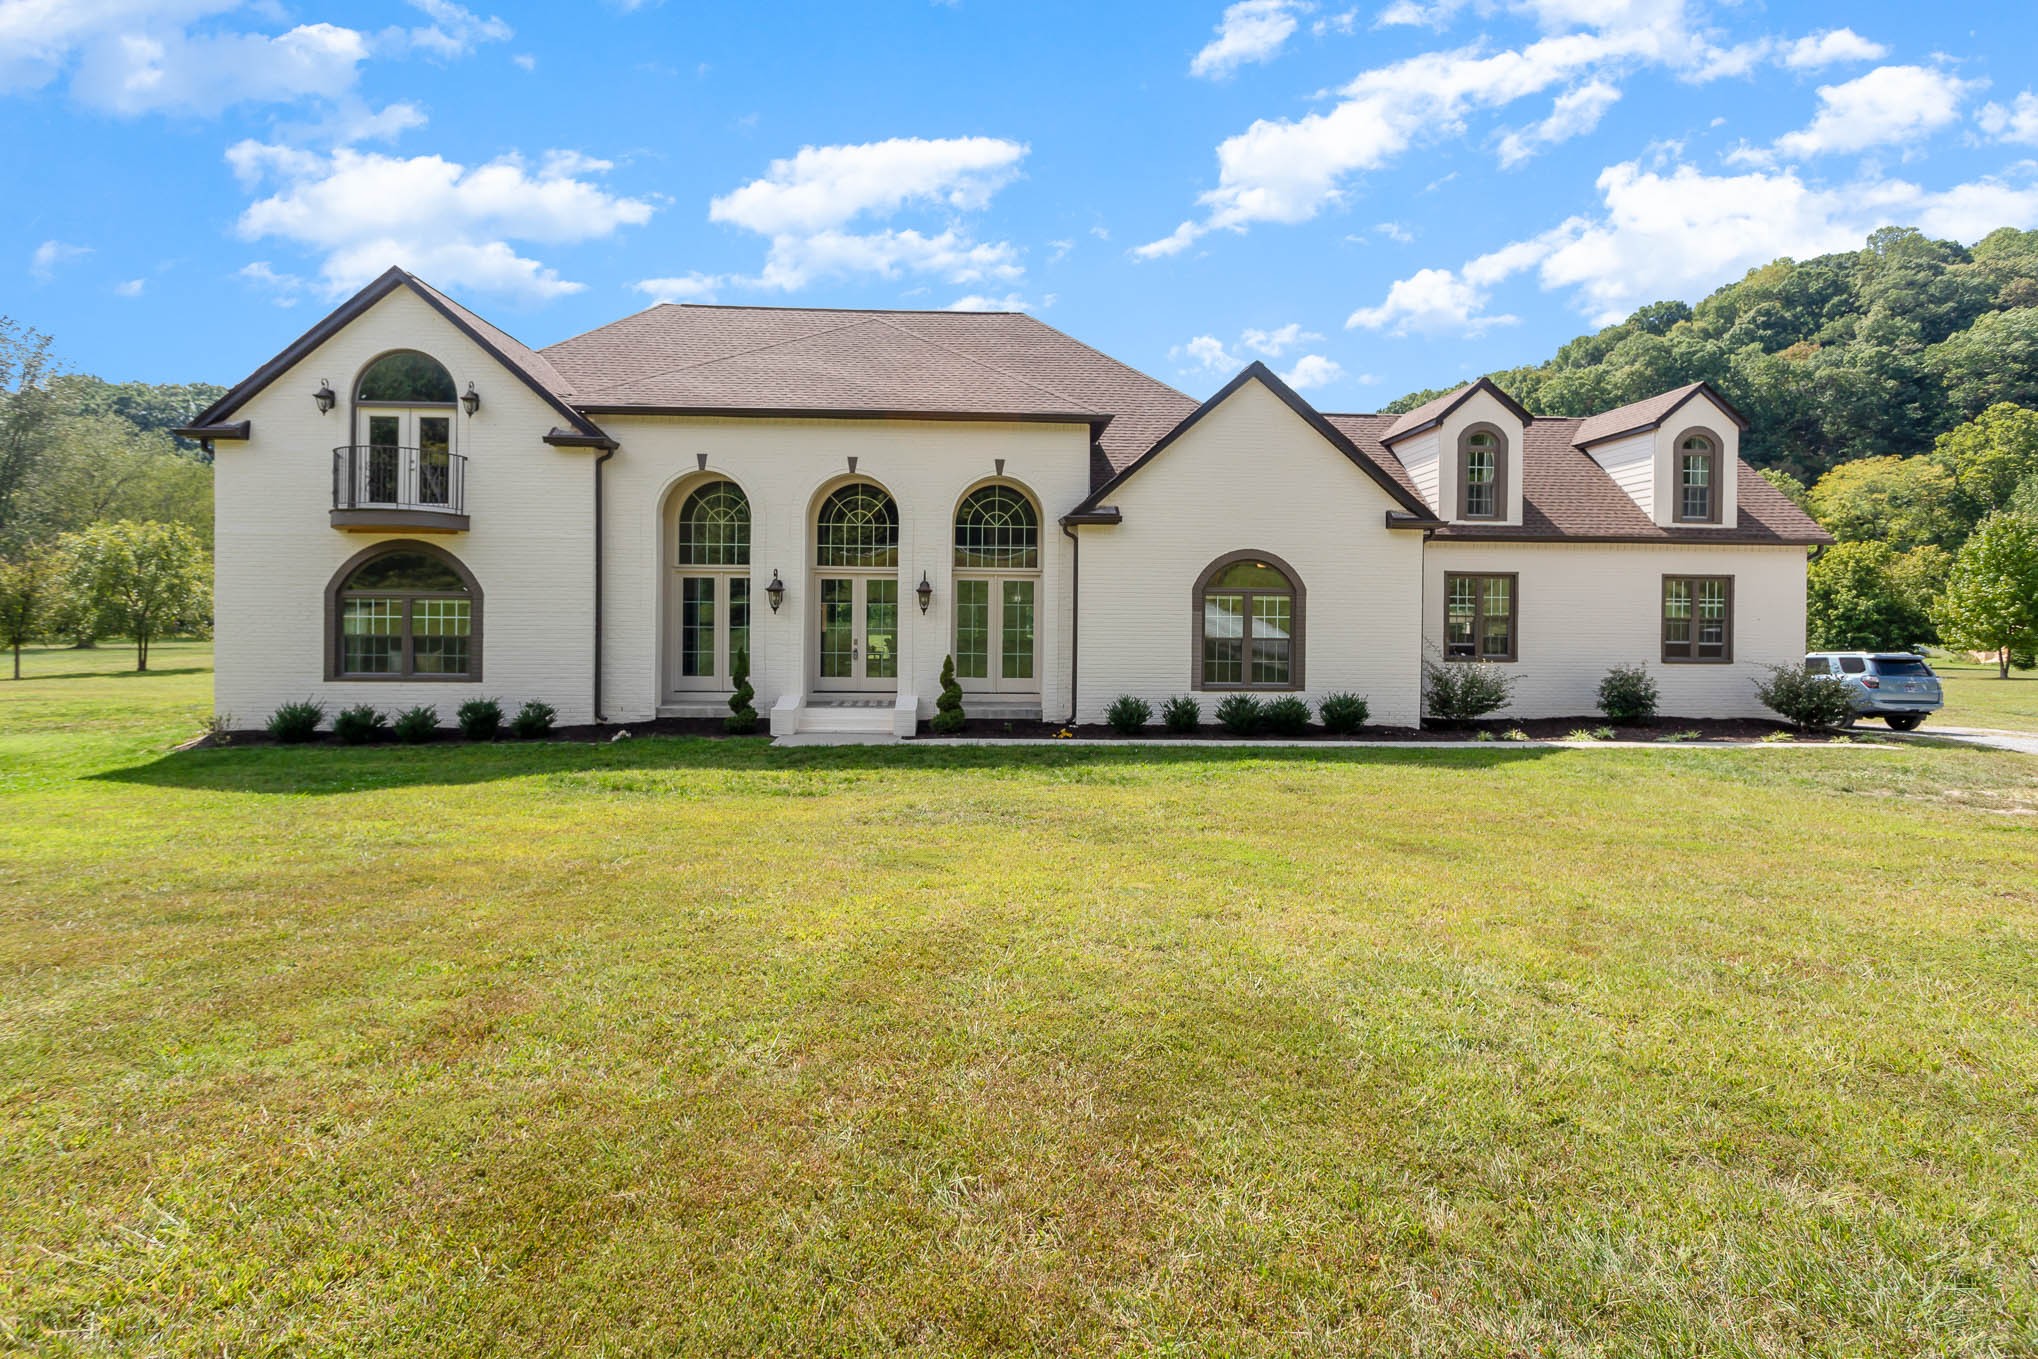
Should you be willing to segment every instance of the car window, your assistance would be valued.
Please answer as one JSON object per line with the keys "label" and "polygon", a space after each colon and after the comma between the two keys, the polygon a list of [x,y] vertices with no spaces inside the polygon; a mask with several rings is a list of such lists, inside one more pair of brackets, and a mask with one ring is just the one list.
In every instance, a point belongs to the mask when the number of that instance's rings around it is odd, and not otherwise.
{"label": "car window", "polygon": [[1860,674],[1866,670],[1866,662],[1864,658],[1857,656],[1843,656],[1838,658],[1841,670],[1848,674]]}
{"label": "car window", "polygon": [[1810,657],[1803,663],[1806,673],[1816,675],[1825,675],[1830,674],[1830,662],[1824,657]]}
{"label": "car window", "polygon": [[1900,658],[1877,658],[1874,662],[1874,669],[1879,675],[1901,677],[1926,677],[1934,674],[1922,659]]}

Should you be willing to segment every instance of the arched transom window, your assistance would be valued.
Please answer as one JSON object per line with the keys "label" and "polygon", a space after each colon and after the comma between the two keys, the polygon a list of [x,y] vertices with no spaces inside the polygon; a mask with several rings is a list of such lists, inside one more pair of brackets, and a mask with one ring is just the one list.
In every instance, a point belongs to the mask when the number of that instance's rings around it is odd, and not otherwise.
{"label": "arched transom window", "polygon": [[1204,689],[1298,689],[1302,686],[1302,654],[1303,590],[1293,571],[1267,554],[1234,553],[1213,564],[1198,583],[1195,600],[1196,631],[1192,687]]}
{"label": "arched transom window", "polygon": [[1489,426],[1474,426],[1460,437],[1459,518],[1470,520],[1505,518],[1506,510],[1506,484],[1507,440],[1501,432]]}
{"label": "arched transom window", "polygon": [[899,523],[896,507],[890,496],[875,485],[859,482],[840,487],[826,498],[817,517],[817,566],[876,570],[898,566]]}
{"label": "arched transom window", "polygon": [[1709,434],[1691,433],[1680,438],[1676,449],[1676,479],[1674,487],[1674,519],[1680,523],[1718,523],[1721,509],[1719,455],[1719,445]]}
{"label": "arched transom window", "polygon": [[443,365],[429,355],[404,349],[381,356],[363,371],[356,392],[359,401],[411,405],[453,405],[456,399],[453,377]]}
{"label": "arched transom window", "polygon": [[448,552],[425,544],[398,542],[376,547],[341,570],[329,591],[330,676],[344,679],[421,678],[478,680],[480,676],[480,592],[471,575]]}
{"label": "arched transom window", "polygon": [[744,492],[732,482],[718,480],[694,491],[686,498],[678,517],[678,564],[682,566],[715,567],[738,567],[750,565],[750,508]]}
{"label": "arched transom window", "polygon": [[955,523],[955,566],[962,569],[1005,570],[1033,570],[1039,567],[1039,517],[1030,499],[1013,487],[990,484],[969,494],[959,506]]}

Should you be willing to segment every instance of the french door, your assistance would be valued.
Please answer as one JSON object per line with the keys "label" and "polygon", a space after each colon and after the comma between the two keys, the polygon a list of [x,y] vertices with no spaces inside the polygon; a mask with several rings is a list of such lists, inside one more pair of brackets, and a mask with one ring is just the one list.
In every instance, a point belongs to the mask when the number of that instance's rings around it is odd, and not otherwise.
{"label": "french door", "polygon": [[899,584],[896,576],[821,574],[816,580],[818,638],[815,688],[833,691],[896,692],[899,663]]}
{"label": "french door", "polygon": [[366,449],[355,460],[356,500],[371,504],[444,505],[451,503],[451,413],[440,411],[365,407],[359,412],[358,440]]}
{"label": "french door", "polygon": [[750,645],[750,581],[747,574],[708,573],[676,569],[671,598],[674,610],[671,688],[677,691],[711,690],[731,692],[737,659],[748,656]]}
{"label": "french door", "polygon": [[957,680],[967,692],[1039,692],[1036,618],[1037,577],[1009,577],[959,578],[955,583],[955,631],[954,652]]}

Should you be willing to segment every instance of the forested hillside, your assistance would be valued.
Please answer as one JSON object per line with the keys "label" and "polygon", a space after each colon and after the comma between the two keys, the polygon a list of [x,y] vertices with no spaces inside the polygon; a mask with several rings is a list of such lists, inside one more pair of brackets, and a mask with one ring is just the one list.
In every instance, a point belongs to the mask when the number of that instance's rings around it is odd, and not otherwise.
{"label": "forested hillside", "polygon": [[[2002,401],[2038,408],[2038,231],[1998,230],[1971,248],[1895,226],[1874,232],[1862,250],[1797,261],[1781,258],[1714,292],[1694,307],[1678,301],[1653,302],[1619,324],[1567,342],[1548,363],[1489,375],[1535,413],[1582,416],[1701,379],[1717,386],[1753,423],[1741,451],[1753,466],[1779,468],[1809,483],[1838,463],[1872,455],[1928,453],[1937,436]],[[1385,409],[1401,412],[1438,393],[1413,392]]]}

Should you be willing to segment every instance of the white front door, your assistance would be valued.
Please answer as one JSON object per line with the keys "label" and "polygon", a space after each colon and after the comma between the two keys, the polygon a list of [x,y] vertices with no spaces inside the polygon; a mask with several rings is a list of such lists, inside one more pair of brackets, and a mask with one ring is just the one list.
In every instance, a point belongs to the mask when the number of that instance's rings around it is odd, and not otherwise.
{"label": "white front door", "polygon": [[822,573],[815,578],[817,640],[815,685],[817,690],[849,692],[896,692],[899,666],[899,583],[896,576]]}
{"label": "white front door", "polygon": [[441,409],[362,406],[357,411],[357,446],[352,464],[355,502],[363,504],[441,506],[451,503],[451,412]]}
{"label": "white front door", "polygon": [[955,583],[955,635],[953,651],[958,682],[965,691],[1038,693],[1040,686],[1038,675],[1038,642],[1036,625],[1038,578],[1030,575],[959,578]]}

